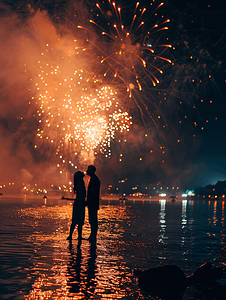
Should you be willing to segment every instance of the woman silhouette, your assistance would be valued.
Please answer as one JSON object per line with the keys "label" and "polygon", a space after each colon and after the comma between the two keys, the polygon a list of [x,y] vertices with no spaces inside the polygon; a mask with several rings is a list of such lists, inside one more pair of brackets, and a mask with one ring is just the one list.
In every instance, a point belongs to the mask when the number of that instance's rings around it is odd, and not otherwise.
{"label": "woman silhouette", "polygon": [[72,235],[76,225],[78,225],[78,240],[81,241],[82,237],[82,226],[84,225],[85,213],[85,202],[86,192],[84,183],[83,179],[84,175],[81,171],[77,171],[74,175],[74,191],[76,194],[76,198],[75,198],[73,206],[72,221],[70,228],[70,232],[68,237],[67,240],[72,240]]}

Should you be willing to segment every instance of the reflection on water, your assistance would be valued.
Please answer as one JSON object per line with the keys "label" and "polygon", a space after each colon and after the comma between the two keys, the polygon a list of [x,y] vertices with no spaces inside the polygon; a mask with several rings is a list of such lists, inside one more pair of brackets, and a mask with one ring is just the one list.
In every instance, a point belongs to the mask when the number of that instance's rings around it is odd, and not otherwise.
{"label": "reflection on water", "polygon": [[166,242],[164,241],[168,238],[166,237],[165,236],[166,225],[165,214],[166,216],[165,209],[166,201],[165,199],[161,199],[160,201],[160,205],[159,220],[160,229],[159,232],[159,240],[158,238],[159,243],[165,244]]}
{"label": "reflection on water", "polygon": [[183,247],[185,243],[186,237],[186,233],[187,217],[186,211],[187,205],[187,200],[185,199],[183,200],[182,201],[182,211],[181,218],[182,216],[181,226],[182,230],[181,243],[181,247]]}
{"label": "reflection on water", "polygon": [[182,219],[182,224],[181,222],[182,226],[182,229],[184,229],[186,224],[187,224],[187,219],[186,219],[187,217],[186,212],[187,204],[187,200],[182,200],[182,215],[181,213]]}
{"label": "reflection on water", "polygon": [[[7,199],[1,198],[0,223],[0,266],[1,270],[0,285],[0,299],[7,299],[149,299],[158,299],[154,296],[142,293],[137,285],[137,282],[131,271],[135,268],[145,269],[163,264],[176,264],[182,268],[187,275],[196,269],[201,263],[210,261],[217,265],[225,265],[225,253],[224,248],[226,231],[224,227],[225,211],[225,202],[203,202],[187,200],[177,201],[173,203],[164,199],[157,201],[129,201],[125,202],[110,201],[102,202],[99,213],[99,228],[97,245],[90,245],[87,239],[90,233],[89,223],[85,221],[83,232],[84,239],[79,245],[76,230],[71,244],[66,239],[71,221],[72,203],[59,200],[39,199]],[[185,299],[196,299],[189,289],[185,294]]]}
{"label": "reflection on water", "polygon": [[224,214],[225,207],[224,209],[225,201],[222,201],[222,212],[221,221],[223,229],[224,227],[225,213]]}
{"label": "reflection on water", "polygon": [[[44,232],[37,230],[27,239],[33,241],[34,246],[39,246],[40,258],[34,261],[34,265],[30,271],[30,275],[37,276],[28,295],[24,295],[26,299],[65,299],[73,297],[77,299],[89,299],[90,295],[94,295],[102,297],[106,294],[109,299],[122,299],[125,295],[120,285],[120,273],[118,263],[119,258],[118,253],[111,254],[108,250],[112,248],[108,241],[112,243],[115,241],[114,249],[117,249],[117,242],[119,237],[123,232],[123,228],[119,228],[119,221],[126,219],[125,212],[125,207],[115,207],[113,212],[111,206],[107,206],[101,210],[99,215],[100,219],[100,232],[99,237],[102,241],[99,246],[100,252],[98,258],[98,271],[96,264],[96,245],[90,244],[87,240],[83,240],[80,245],[76,239],[76,234],[71,244],[66,239],[66,234],[69,227],[72,207],[67,205],[59,207],[50,207],[42,206],[36,209],[30,208],[21,211],[22,215],[29,218],[41,220],[46,216],[50,220],[54,220],[57,224],[55,231],[49,234],[44,234]],[[89,224],[85,222],[83,233],[83,238],[88,238],[90,231]],[[44,248],[52,242],[52,251],[47,250],[46,254]],[[34,222],[39,227],[41,222]],[[40,261],[45,260],[44,264]],[[49,227],[51,222],[48,222]],[[86,214],[86,220],[88,219]]]}
{"label": "reflection on water", "polygon": [[214,204],[214,213],[213,220],[213,224],[216,225],[217,221],[217,213],[216,215],[217,211],[217,202],[215,199]]}
{"label": "reflection on water", "polygon": [[[84,260],[82,256],[81,250],[81,246],[80,242],[77,246],[77,248],[75,252],[74,246],[70,243],[69,248],[71,256],[68,263],[68,280],[67,284],[69,288],[69,292],[76,295],[76,294],[83,293],[86,295],[91,295],[94,293],[96,285],[95,275],[96,265],[96,246],[94,245],[90,245],[88,261],[87,262],[83,262],[83,265],[87,267],[85,268],[81,268],[81,261]],[[81,272],[84,271],[84,273]]]}

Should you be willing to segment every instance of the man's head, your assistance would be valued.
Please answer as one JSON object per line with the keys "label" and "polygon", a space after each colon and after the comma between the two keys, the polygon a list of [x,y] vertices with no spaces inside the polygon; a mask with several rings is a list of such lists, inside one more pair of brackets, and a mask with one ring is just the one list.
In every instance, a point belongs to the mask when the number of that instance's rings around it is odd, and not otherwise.
{"label": "man's head", "polygon": [[96,169],[97,168],[93,165],[89,165],[86,172],[87,175],[91,176],[95,173]]}

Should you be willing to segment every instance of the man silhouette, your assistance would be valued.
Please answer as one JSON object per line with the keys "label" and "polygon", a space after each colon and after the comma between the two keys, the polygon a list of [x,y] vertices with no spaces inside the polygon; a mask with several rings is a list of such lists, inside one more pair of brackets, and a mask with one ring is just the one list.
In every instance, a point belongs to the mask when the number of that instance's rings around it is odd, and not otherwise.
{"label": "man silhouette", "polygon": [[96,168],[92,165],[89,165],[87,169],[86,174],[91,177],[90,178],[89,185],[88,184],[87,202],[89,218],[89,222],[91,227],[91,233],[89,237],[89,241],[92,242],[96,242],[96,239],[98,227],[98,218],[97,214],[99,209],[99,205],[100,187],[100,182],[99,178],[95,175]]}

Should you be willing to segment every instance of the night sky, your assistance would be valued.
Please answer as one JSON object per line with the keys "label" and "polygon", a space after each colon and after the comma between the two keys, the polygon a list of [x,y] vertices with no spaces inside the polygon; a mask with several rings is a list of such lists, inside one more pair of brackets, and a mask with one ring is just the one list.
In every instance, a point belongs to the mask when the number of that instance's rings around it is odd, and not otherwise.
{"label": "night sky", "polygon": [[[225,17],[226,4],[220,1],[169,1],[173,4],[183,13],[184,9],[189,6],[194,7],[194,19],[192,20],[192,14],[190,11],[190,18],[193,22],[189,24],[189,19],[185,21],[187,26],[188,34],[191,38],[196,37],[202,41],[202,45],[209,53],[210,57],[219,62],[220,60],[222,63],[222,67],[217,70],[213,66],[211,73],[213,76],[220,93],[217,96],[217,92],[215,88],[212,89],[206,99],[212,99],[214,103],[214,107],[212,108],[208,107],[204,113],[210,116],[214,115],[218,118],[217,121],[208,125],[204,134],[200,138],[202,142],[197,152],[191,158],[196,162],[198,171],[193,172],[194,180],[190,182],[197,185],[205,185],[208,183],[215,184],[219,180],[225,180],[226,176],[225,167],[226,167],[225,152],[226,141],[225,118],[225,97],[226,93],[225,86],[225,56],[226,52],[225,33],[226,24]],[[208,84],[205,88],[208,89]]]}
{"label": "night sky", "polygon": [[[111,146],[112,150],[111,159],[98,154],[94,162],[97,167],[98,174],[102,181],[103,191],[111,191],[107,188],[112,185],[112,193],[117,187],[120,192],[124,191],[130,193],[135,186],[139,192],[151,191],[154,186],[178,186],[183,190],[215,183],[219,180],[226,180],[226,158],[225,149],[226,145],[225,114],[225,59],[226,55],[225,22],[226,7],[219,1],[182,1],[170,0],[165,3],[156,19],[163,15],[171,20],[167,34],[168,40],[175,49],[165,51],[164,56],[171,59],[174,63],[173,67],[165,62],[160,66],[164,71],[156,88],[151,87],[144,79],[144,98],[136,97],[138,104],[143,99],[142,112],[132,100],[123,102],[124,108],[128,109],[134,121],[128,134],[122,135],[118,134]],[[32,95],[27,91],[30,85],[28,77],[24,73],[24,62],[30,53],[37,55],[42,47],[41,42],[49,38],[37,21],[32,23],[38,9],[50,19],[63,36],[76,36],[77,32],[71,24],[83,22],[95,5],[86,1],[31,1],[32,12],[27,6],[30,1],[3,1],[0,7],[1,36],[0,107],[0,134],[1,146],[0,169],[0,186],[12,183],[19,188],[23,182],[33,187],[35,183],[39,186],[61,185],[65,182],[56,171],[54,157],[45,149],[34,149],[36,131],[38,124],[35,105],[29,104]],[[124,19],[125,26],[130,23],[136,1],[118,1],[126,15]],[[77,14],[75,21],[69,13],[71,7],[76,8]],[[150,1],[141,1],[141,6],[150,9]],[[86,166],[84,162],[77,162],[78,167],[85,170]],[[100,37],[97,29],[95,39],[99,42]],[[162,116],[161,120],[157,119],[158,113]],[[148,18],[144,16],[145,22],[149,22]],[[123,91],[123,85],[118,88]],[[43,31],[37,32],[41,27]],[[150,111],[151,117],[146,112]],[[147,110],[143,112],[145,105]],[[124,186],[120,185],[123,180]],[[165,123],[161,123],[163,118]]]}

